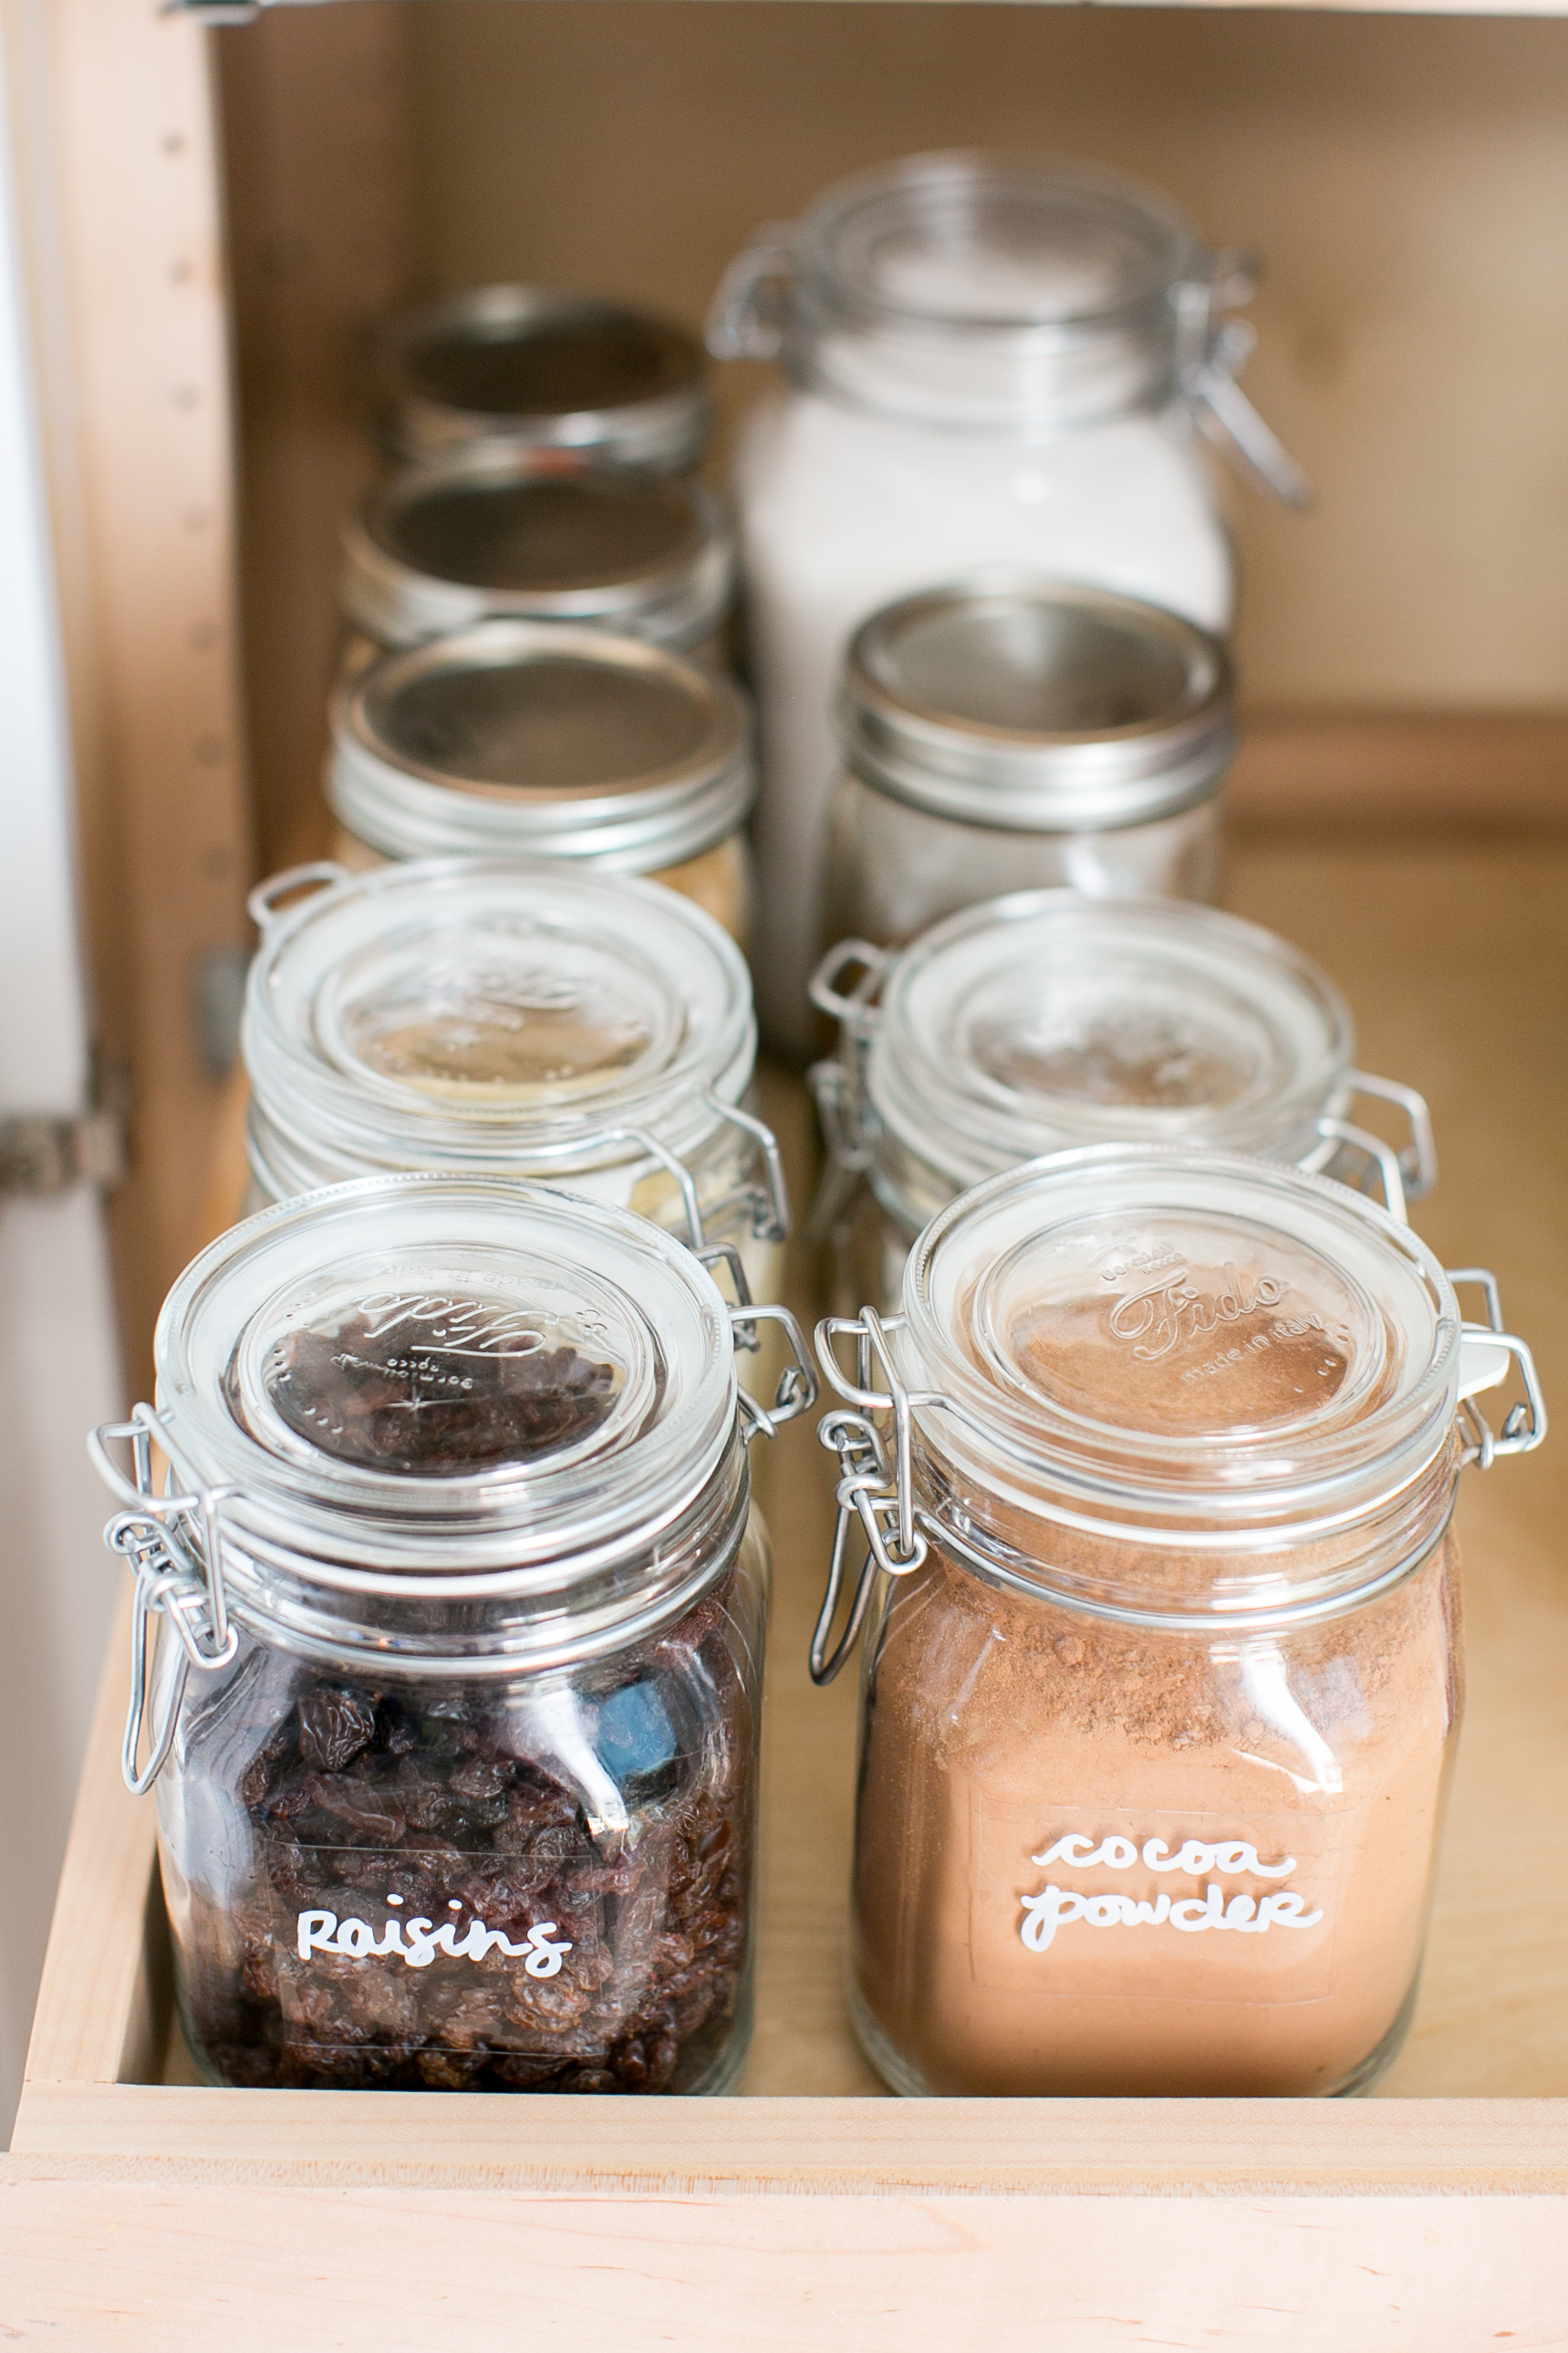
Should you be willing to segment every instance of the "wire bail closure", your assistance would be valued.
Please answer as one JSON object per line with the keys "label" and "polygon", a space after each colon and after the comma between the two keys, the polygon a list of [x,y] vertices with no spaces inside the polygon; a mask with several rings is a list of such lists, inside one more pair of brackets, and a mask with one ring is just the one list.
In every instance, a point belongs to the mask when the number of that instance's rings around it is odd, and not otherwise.
{"label": "wire bail closure", "polygon": [[[949,1401],[940,1391],[910,1392],[899,1376],[887,1339],[903,1325],[903,1317],[882,1318],[868,1305],[857,1318],[826,1317],[816,1326],[816,1347],[825,1377],[852,1410],[831,1410],[819,1425],[819,1442],[837,1455],[841,1474],[836,1491],[838,1513],[825,1597],[808,1653],[812,1681],[821,1687],[833,1681],[847,1659],[862,1629],[878,1572],[895,1577],[910,1574],[924,1564],[930,1546],[916,1521],[912,1475],[912,1415],[918,1408],[948,1408]],[[850,1530],[857,1524],[867,1544],[844,1632],[830,1651],[828,1643],[846,1581],[846,1565]],[[837,1360],[835,1343],[843,1335],[857,1341],[857,1379],[851,1383]],[[892,1415],[892,1461],[872,1415]],[[874,1375],[886,1386],[872,1388]]]}
{"label": "wire bail closure", "polygon": [[[132,1638],[132,1686],[121,1755],[122,1776],[132,1796],[143,1796],[153,1788],[171,1751],[190,1672],[215,1672],[229,1664],[238,1650],[238,1633],[229,1620],[222,1563],[222,1504],[234,1491],[223,1487],[158,1496],[153,1492],[153,1447],[156,1442],[174,1462],[163,1416],[140,1403],[128,1421],[98,1427],[87,1440],[89,1457],[107,1486],[128,1505],[107,1522],[105,1546],[127,1562],[134,1575]],[[168,1619],[182,1650],[162,1725],[155,1728],[147,1762],[139,1769],[137,1761],[148,1705],[150,1670],[155,1651],[149,1622],[159,1614]],[[127,1479],[109,1452],[110,1444],[127,1441],[132,1449],[132,1476]]]}
{"label": "wire bail closure", "polygon": [[1486,1303],[1486,1323],[1462,1322],[1460,1334],[1504,1354],[1504,1366],[1476,1384],[1476,1390],[1495,1387],[1505,1375],[1507,1358],[1518,1365],[1526,1396],[1508,1409],[1500,1434],[1495,1434],[1477,1402],[1474,1389],[1460,1397],[1459,1420],[1468,1439],[1459,1457],[1460,1467],[1474,1464],[1479,1471],[1488,1471],[1497,1458],[1531,1451],[1544,1440],[1548,1427],[1547,1408],[1529,1344],[1505,1329],[1499,1282],[1489,1269],[1446,1270],[1451,1285],[1473,1284],[1481,1288]]}

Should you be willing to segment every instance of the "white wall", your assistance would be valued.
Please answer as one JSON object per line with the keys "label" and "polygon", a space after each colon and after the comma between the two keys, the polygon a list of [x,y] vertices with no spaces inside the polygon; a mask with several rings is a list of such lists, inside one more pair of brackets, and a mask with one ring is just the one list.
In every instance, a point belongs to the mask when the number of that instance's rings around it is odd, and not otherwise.
{"label": "white wall", "polygon": [[[8,2137],[77,1772],[114,1601],[114,1569],[100,1541],[106,1503],[84,1457],[84,1430],[121,1409],[104,1218],[97,1193],[80,1187],[55,1201],[0,1203],[0,2137]],[[7,90],[0,81],[0,1113],[78,1111],[89,1086],[89,1026],[74,899],[70,760],[31,368]],[[0,35],[0,77],[11,64]]]}

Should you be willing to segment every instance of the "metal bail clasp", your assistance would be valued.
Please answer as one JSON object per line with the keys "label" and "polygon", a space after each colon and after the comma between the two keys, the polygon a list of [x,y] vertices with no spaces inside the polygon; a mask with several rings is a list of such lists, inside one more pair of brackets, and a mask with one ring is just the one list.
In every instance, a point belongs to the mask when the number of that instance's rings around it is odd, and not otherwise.
{"label": "metal bail clasp", "polygon": [[[902,1325],[902,1318],[883,1319],[869,1305],[856,1318],[826,1317],[816,1327],[816,1350],[826,1378],[854,1410],[830,1410],[819,1426],[819,1440],[838,1457],[842,1473],[836,1491],[838,1512],[825,1599],[813,1635],[809,1661],[813,1683],[825,1686],[839,1672],[861,1630],[878,1572],[899,1577],[918,1569],[928,1556],[928,1542],[915,1522],[912,1474],[912,1413],[918,1408],[946,1407],[949,1401],[939,1392],[910,1392],[899,1377],[887,1335]],[[827,1646],[845,1584],[847,1543],[852,1522],[858,1524],[867,1545],[845,1630],[830,1652]],[[857,1339],[857,1381],[850,1382],[837,1361],[834,1344],[840,1334]],[[870,1416],[890,1411],[893,1420],[893,1462],[889,1469],[883,1440]],[[870,1387],[874,1375],[886,1384],[884,1388]]]}
{"label": "metal bail clasp", "polygon": [[[131,1566],[134,1575],[132,1685],[121,1757],[123,1778],[133,1796],[150,1791],[171,1751],[190,1670],[215,1672],[231,1662],[238,1648],[238,1633],[229,1620],[222,1563],[221,1506],[232,1489],[201,1489],[160,1496],[153,1491],[153,1446],[157,1442],[174,1461],[164,1421],[152,1408],[140,1403],[128,1422],[100,1426],[87,1440],[89,1457],[107,1485],[127,1505],[105,1525],[104,1544]],[[148,1623],[156,1615],[167,1617],[182,1649],[162,1724],[154,1731],[147,1764],[136,1764],[147,1709],[152,1645]],[[127,1480],[107,1450],[113,1442],[130,1442],[132,1476]]]}
{"label": "metal bail clasp", "polygon": [[[1498,1280],[1489,1269],[1447,1270],[1449,1283],[1479,1285],[1486,1300],[1486,1323],[1462,1323],[1459,1417],[1468,1440],[1459,1457],[1461,1467],[1472,1463],[1485,1472],[1497,1458],[1532,1451],[1543,1441],[1548,1427],[1547,1409],[1529,1344],[1506,1330]],[[1477,1393],[1497,1387],[1506,1377],[1510,1361],[1518,1366],[1526,1397],[1508,1409],[1500,1435],[1495,1434],[1476,1401]]]}

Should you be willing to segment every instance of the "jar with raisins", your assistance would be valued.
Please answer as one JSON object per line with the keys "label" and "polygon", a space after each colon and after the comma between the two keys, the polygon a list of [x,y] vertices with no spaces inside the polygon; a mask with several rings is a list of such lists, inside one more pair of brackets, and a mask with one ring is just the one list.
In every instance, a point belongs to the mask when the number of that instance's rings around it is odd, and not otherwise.
{"label": "jar with raisins", "polygon": [[731,937],[689,901],[656,884],[539,861],[448,860],[390,865],[353,876],[330,864],[290,870],[253,892],[250,908],[263,937],[249,976],[241,1044],[251,1087],[247,1137],[254,1209],[335,1181],[397,1170],[486,1171],[547,1181],[650,1217],[695,1242],[732,1246],[755,1298],[778,1296],[787,1207],[777,1145],[752,1106],[756,1037],[747,965]]}
{"label": "jar with raisins", "polygon": [[[748,2043],[766,1537],[751,1509],[746,1440],[808,1405],[815,1388],[784,1311],[731,1309],[693,1253],[633,1214],[504,1178],[419,1176],[361,1180],[279,1206],[231,1230],[185,1270],[156,1330],[157,1404],[95,1434],[94,1456],[121,1502],[107,1536],[135,1569],[134,1663],[124,1768],[134,1791],[157,1787],[159,1843],[184,2032],[203,2076],[225,2084],[709,2094],[733,2086]],[[731,1347],[766,1316],[784,1324],[798,1361],[766,1409],[738,1389]]]}

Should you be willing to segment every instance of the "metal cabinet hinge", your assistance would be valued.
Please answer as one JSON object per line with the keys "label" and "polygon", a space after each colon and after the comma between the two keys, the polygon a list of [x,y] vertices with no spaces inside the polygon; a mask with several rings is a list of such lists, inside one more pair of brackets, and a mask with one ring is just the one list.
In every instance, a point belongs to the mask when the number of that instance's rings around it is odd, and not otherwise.
{"label": "metal cabinet hinge", "polygon": [[123,1179],[127,1166],[124,1124],[118,1110],[105,1107],[75,1117],[26,1114],[0,1115],[0,1198],[53,1198],[82,1181],[110,1188]]}

